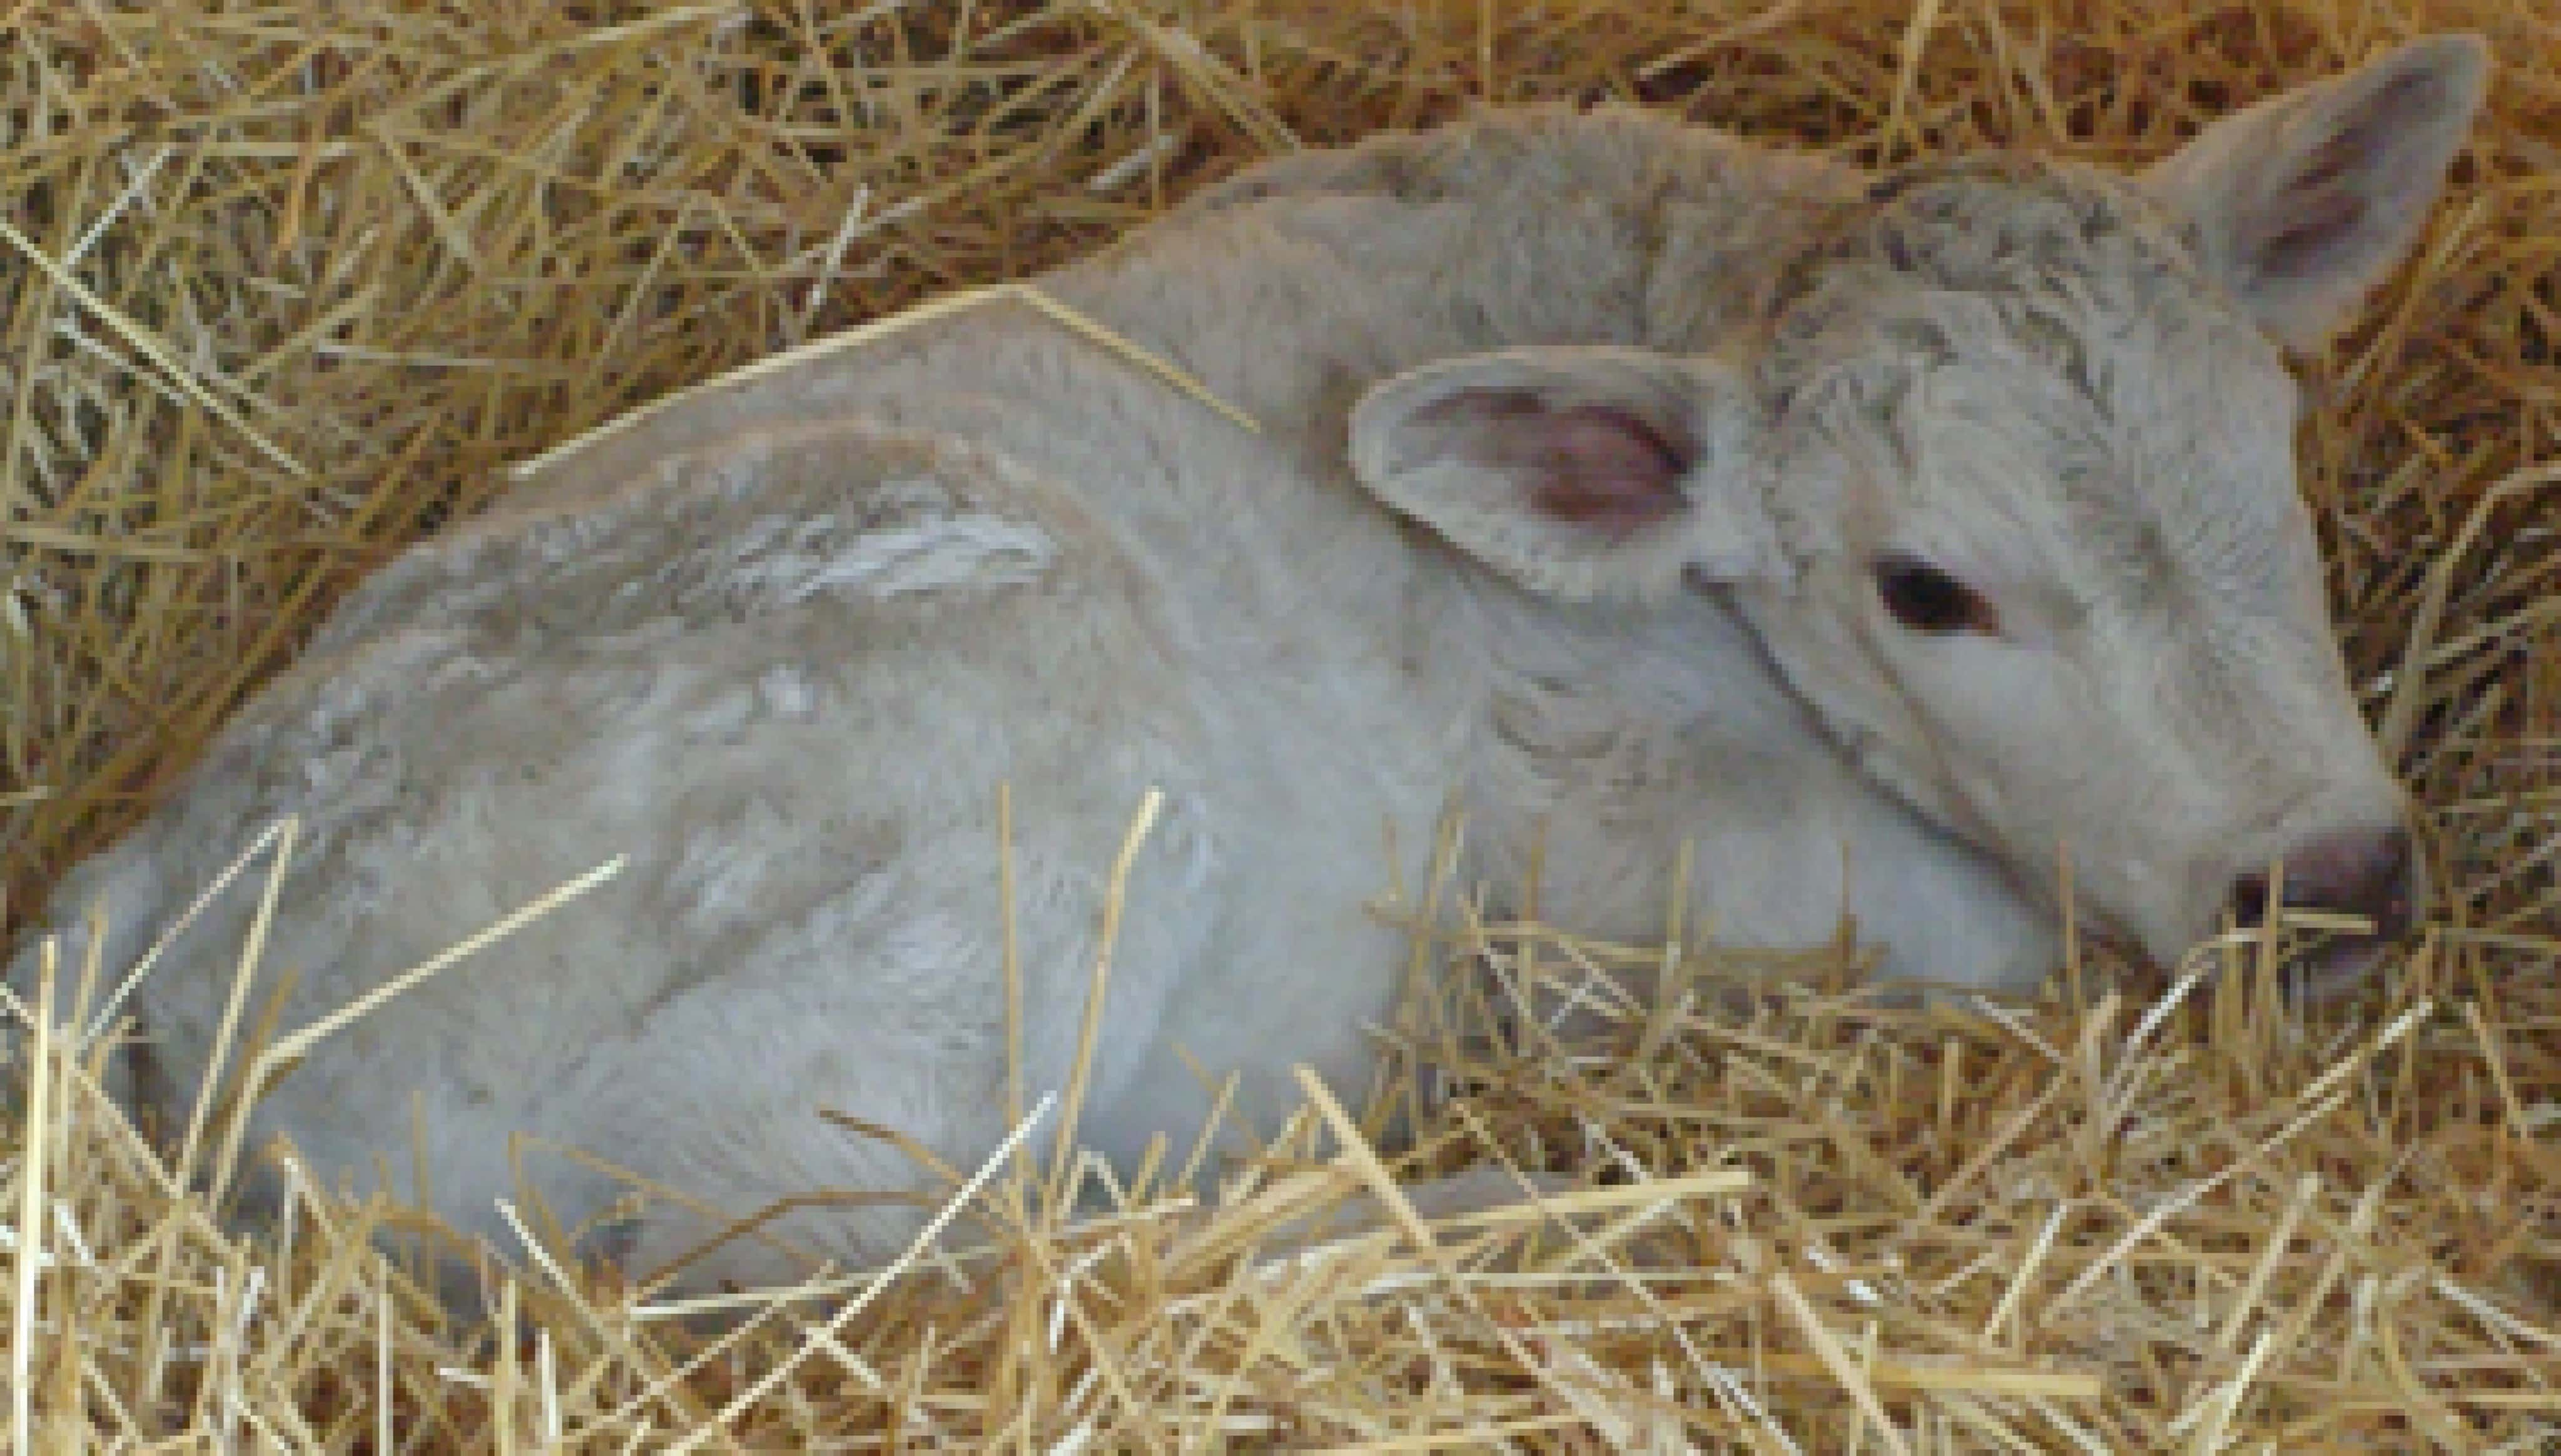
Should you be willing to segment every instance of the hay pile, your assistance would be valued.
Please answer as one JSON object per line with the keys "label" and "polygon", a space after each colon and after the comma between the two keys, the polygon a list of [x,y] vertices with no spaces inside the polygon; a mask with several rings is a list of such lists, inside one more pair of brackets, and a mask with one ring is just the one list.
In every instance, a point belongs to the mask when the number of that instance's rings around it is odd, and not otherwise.
{"label": "hay pile", "polygon": [[1411,1229],[1286,1263],[1256,1247],[1293,1198],[1327,1199],[1387,1177],[1330,1098],[1281,1139],[1263,1194],[1211,1218],[1149,1207],[1080,1229],[995,1199],[960,1233],[988,1251],[827,1299],[776,1300],[723,1343],[536,1253],[483,1330],[450,1327],[367,1239],[402,1213],[305,1193],[258,1242],[228,1237],[51,1041],[12,1061],[6,1370],[17,1450],[173,1438],[295,1449],[1178,1449],[1243,1447],[1856,1450],[2552,1449],[2561,1439],[2560,990],[2552,973],[2558,672],[2550,460],[2561,425],[2561,33],[2535,0],[1470,0],[1367,9],[1315,0],[1099,0],[824,7],[761,0],[667,6],[243,2],[219,7],[14,6],[0,22],[0,863],[11,906],[131,818],[352,578],[497,487],[497,467],[676,387],[948,287],[1018,274],[1086,248],[1252,156],[1444,117],[1476,98],[1624,96],[1871,160],[2011,139],[2122,161],[2157,155],[2198,119],[2425,29],[2487,28],[2502,62],[2487,122],[2420,257],[2311,377],[2323,404],[2304,450],[2358,680],[2427,806],[2453,902],[2378,999],[2305,1023],[2274,1010],[2259,946],[2226,947],[2172,981],[2068,977],[2043,1004],[1955,1015],[1883,1010],[1839,988],[1835,956],[1757,1018],[1622,1004],[1599,1041],[1556,1046],[1513,999],[1568,996],[1596,969],[1666,954],[1471,920],[1458,886],[1407,904],[1423,960],[1481,954],[1513,989],[1506,1013],[1454,982],[1410,1048],[1457,1091],[1421,1163],[1518,1162],[1661,1186],[1575,1217]]}

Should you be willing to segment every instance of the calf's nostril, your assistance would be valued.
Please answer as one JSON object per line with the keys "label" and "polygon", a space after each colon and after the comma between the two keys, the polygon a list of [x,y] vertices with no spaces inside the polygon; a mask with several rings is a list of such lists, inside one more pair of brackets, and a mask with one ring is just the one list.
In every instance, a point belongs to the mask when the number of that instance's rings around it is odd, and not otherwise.
{"label": "calf's nostril", "polygon": [[2268,909],[2268,881],[2265,875],[2250,874],[2240,877],[2235,883],[2231,897],[2231,907],[2237,924],[2243,928],[2256,928],[2265,922]]}

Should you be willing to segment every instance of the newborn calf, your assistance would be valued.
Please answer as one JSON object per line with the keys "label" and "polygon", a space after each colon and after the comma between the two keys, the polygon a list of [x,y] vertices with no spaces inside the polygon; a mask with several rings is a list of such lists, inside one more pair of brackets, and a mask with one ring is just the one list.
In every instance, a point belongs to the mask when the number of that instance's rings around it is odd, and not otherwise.
{"label": "newborn calf", "polygon": [[[105,896],[119,975],[264,823],[301,819],[263,963],[299,974],[282,1027],[305,1026],[561,882],[625,855],[618,879],[329,1036],[263,1099],[255,1129],[289,1132],[324,1179],[406,1155],[419,1091],[434,1202],[461,1227],[496,1234],[513,1131],[586,1149],[742,1215],[795,1191],[924,1187],[907,1155],[817,1116],[822,1106],[895,1129],[965,1169],[1003,1136],[1007,1056],[996,789],[1011,783],[1025,1082],[1037,1094],[1069,1078],[1112,855],[1147,788],[1164,806],[1133,867],[1086,1100],[1085,1137],[1115,1158],[1192,1135],[1208,1102],[1177,1049],[1240,1078],[1238,1109],[1266,1131],[1294,1099],[1294,1063],[1354,1086],[1397,991],[1400,937],[1361,908],[1387,879],[1381,819],[1418,847],[1451,796],[1470,811],[1471,876],[1513,886],[1544,823],[1544,906],[1578,929],[1634,937],[1659,924],[1678,845],[1695,845],[1694,895],[1725,941],[1784,947],[1827,940],[1846,910],[1894,978],[2028,987],[2055,962],[2063,856],[2086,923],[2172,958],[2290,857],[2289,897],[2406,926],[2422,896],[2402,799],[2347,692],[2291,453],[2298,401],[2279,348],[2316,344],[2411,245],[2482,92],[2483,47],[2441,38],[2229,118],[2139,176],[1997,153],[1870,177],[1628,111],[1526,111],[1266,164],[1039,288],[1200,381],[1257,430],[1027,308],[985,306],[722,382],[539,463],[499,507],[413,550],[347,597],[297,665],[249,705],[152,820],[61,886],[53,922],[75,964],[85,909]],[[234,891],[173,943],[137,993],[142,1098],[193,1095],[256,898]],[[923,1214],[880,1204],[796,1212],[768,1230],[803,1248],[867,1263],[897,1249]],[[710,1231],[682,1208],[651,1205],[613,1247],[645,1271]],[[565,1159],[528,1160],[565,1226],[604,1209],[616,1185]],[[693,1277],[776,1274],[768,1245],[739,1240]],[[2349,978],[2375,951],[2349,942],[2312,971]]]}

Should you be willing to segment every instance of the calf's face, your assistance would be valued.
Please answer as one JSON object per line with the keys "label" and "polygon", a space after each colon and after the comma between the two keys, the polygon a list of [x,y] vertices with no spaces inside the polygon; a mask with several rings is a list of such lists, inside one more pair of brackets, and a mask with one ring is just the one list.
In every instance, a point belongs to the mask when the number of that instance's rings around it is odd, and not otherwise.
{"label": "calf's face", "polygon": [[2307,969],[2310,990],[2348,983],[2419,910],[2425,890],[2401,792],[2360,718],[2337,651],[2292,447],[2300,401],[2279,349],[2319,343],[2412,243],[2482,94],[2483,48],[2463,38],[2429,41],[2222,121],[2152,171],[2132,178],[1997,154],[1893,175],[1803,252],[1757,335],[1705,359],[1602,348],[1517,350],[1426,366],[1375,389],[1353,415],[1354,468],[1379,495],[1534,591],[1630,603],[1702,585],[1730,591],[1791,683],[1873,779],[2039,890],[2070,880],[2083,914],[2168,960],[2235,912],[2246,921],[2265,910],[2270,862],[2283,861],[2283,899],[2366,917],[2378,934],[2338,941]]}

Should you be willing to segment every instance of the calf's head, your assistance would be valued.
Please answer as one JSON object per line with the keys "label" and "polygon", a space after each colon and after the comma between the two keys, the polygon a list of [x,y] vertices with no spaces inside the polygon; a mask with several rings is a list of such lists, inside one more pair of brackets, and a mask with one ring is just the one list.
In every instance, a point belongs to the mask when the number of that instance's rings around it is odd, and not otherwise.
{"label": "calf's head", "polygon": [[2292,457],[2300,399],[2279,352],[2323,340],[2412,244],[2482,95],[2485,52],[2470,37],[2421,43],[2218,122],[2166,162],[2132,177],[1998,153],[1890,175],[1802,249],[1758,331],[1705,358],[1615,348],[1528,348],[1436,363],[1381,384],[1353,413],[1353,468],[1379,496],[1532,591],[1630,604],[1701,586],[1727,592],[1846,753],[1918,811],[2050,891],[2067,857],[2083,913],[2167,960],[2222,922],[2263,912],[2269,864],[2284,861],[2284,900],[2365,916],[2379,934],[2332,944],[2306,984],[2324,990],[2352,979],[2419,909],[2425,890],[2403,795],[2357,713],[2325,608],[2320,562]]}

